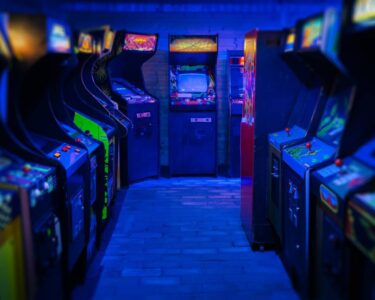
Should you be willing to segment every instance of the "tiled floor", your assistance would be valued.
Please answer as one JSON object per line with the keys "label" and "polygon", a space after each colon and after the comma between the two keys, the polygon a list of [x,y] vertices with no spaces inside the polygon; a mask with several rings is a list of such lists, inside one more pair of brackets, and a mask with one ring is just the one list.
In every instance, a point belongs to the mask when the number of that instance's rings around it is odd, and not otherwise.
{"label": "tiled floor", "polygon": [[88,277],[88,281],[84,287],[78,290],[75,298],[112,299],[286,299],[297,299],[281,263],[274,252],[252,252],[240,225],[239,212],[239,180],[228,179],[182,178],[151,180],[131,186],[123,203],[113,235],[103,255],[96,260]]}

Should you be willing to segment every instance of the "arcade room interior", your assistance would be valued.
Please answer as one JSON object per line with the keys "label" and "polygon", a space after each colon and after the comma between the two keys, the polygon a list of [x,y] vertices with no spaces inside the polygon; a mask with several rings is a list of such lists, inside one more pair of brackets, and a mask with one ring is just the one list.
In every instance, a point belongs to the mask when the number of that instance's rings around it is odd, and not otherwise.
{"label": "arcade room interior", "polygon": [[375,0],[9,0],[0,0],[0,300],[191,300],[298,300],[375,300]]}

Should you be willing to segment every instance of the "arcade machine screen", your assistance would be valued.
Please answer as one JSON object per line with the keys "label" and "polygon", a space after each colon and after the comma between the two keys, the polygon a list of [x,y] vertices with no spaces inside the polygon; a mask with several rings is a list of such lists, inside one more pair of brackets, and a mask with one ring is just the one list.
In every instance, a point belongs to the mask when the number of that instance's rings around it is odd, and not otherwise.
{"label": "arcade machine screen", "polygon": [[322,42],[323,19],[323,16],[320,17],[311,19],[311,20],[305,23],[302,29],[302,35],[303,37],[301,43],[301,48],[303,49],[316,47],[320,47]]}
{"label": "arcade machine screen", "polygon": [[353,22],[359,25],[366,27],[371,26],[375,24],[375,1],[373,0],[356,0],[354,4],[353,13]]}
{"label": "arcade machine screen", "polygon": [[208,105],[215,106],[216,101],[214,76],[211,69],[205,66],[172,66],[170,72],[171,72],[170,76],[171,80],[170,84],[171,106],[188,105],[195,105],[199,106]]}
{"label": "arcade machine screen", "polygon": [[178,81],[177,88],[179,93],[204,93],[206,92],[208,88],[208,84],[207,75],[202,73],[192,73],[188,74],[180,74],[178,77]]}
{"label": "arcade machine screen", "polygon": [[47,22],[48,50],[52,52],[65,53],[70,53],[71,45],[71,34],[68,29],[68,27],[63,24],[60,24],[52,20],[48,20]]}
{"label": "arcade machine screen", "polygon": [[157,38],[155,35],[133,34],[128,33],[125,37],[125,41],[124,43],[123,50],[132,51],[154,51],[156,47]]}
{"label": "arcade machine screen", "polygon": [[317,137],[326,142],[335,146],[338,146],[341,137],[344,130],[346,120],[350,105],[350,93],[348,96],[347,90],[345,90],[333,96],[328,99],[324,112],[321,119],[317,133]]}

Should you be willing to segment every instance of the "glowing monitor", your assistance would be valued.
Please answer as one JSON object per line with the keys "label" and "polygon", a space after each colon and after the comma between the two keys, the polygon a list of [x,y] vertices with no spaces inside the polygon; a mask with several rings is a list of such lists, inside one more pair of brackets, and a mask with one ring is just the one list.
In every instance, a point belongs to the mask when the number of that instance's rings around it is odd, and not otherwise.
{"label": "glowing monitor", "polygon": [[323,17],[321,15],[320,17],[312,19],[303,24],[302,33],[302,42],[301,47],[305,49],[308,48],[320,47],[322,42]]}
{"label": "glowing monitor", "polygon": [[353,11],[353,22],[359,25],[368,26],[375,25],[375,0],[356,0],[354,4]]}
{"label": "glowing monitor", "polygon": [[157,35],[132,34],[128,33],[130,34],[126,34],[123,48],[124,50],[135,51],[155,51],[157,39]]}
{"label": "glowing monitor", "polygon": [[178,92],[183,93],[203,93],[207,92],[208,88],[208,82],[207,75],[202,73],[189,73],[185,74],[180,74],[178,75],[177,86]]}
{"label": "glowing monitor", "polygon": [[71,36],[68,27],[61,23],[48,19],[47,27],[48,37],[48,50],[52,52],[63,53],[69,53],[71,49]]}

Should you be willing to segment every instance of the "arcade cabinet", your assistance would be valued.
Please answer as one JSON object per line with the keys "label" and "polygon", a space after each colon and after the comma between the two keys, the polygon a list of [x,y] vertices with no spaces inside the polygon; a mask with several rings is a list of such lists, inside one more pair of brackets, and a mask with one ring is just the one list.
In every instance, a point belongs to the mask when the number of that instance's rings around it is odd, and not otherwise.
{"label": "arcade cabinet", "polygon": [[56,171],[54,167],[34,162],[37,161],[45,163],[48,161],[32,155],[28,149],[23,148],[23,158],[10,152],[21,154],[22,151],[14,151],[22,147],[12,134],[8,126],[8,102],[8,69],[10,65],[11,55],[7,33],[7,15],[0,15],[0,242],[0,297],[6,299],[24,299],[28,296],[39,298],[49,298],[55,293],[61,293],[61,242],[60,223],[53,211],[53,202],[56,198]]}
{"label": "arcade cabinet", "polygon": [[240,128],[242,113],[242,107],[244,95],[244,80],[243,76],[244,72],[244,55],[243,51],[227,51],[228,61],[228,77],[229,105],[228,139],[228,175],[231,177],[240,177]]}
{"label": "arcade cabinet", "polygon": [[373,54],[375,50],[373,42],[375,31],[375,5],[368,1],[347,1],[344,16],[343,32],[340,45],[340,57],[356,83],[356,90],[352,107],[342,139],[340,148],[335,162],[313,173],[311,182],[311,189],[316,211],[316,228],[314,236],[316,256],[313,268],[315,274],[314,279],[314,295],[319,298],[342,299],[373,299],[375,295],[375,258],[374,254],[375,244],[374,234],[375,222],[375,188],[375,125],[373,118],[375,112],[373,68],[375,61]]}
{"label": "arcade cabinet", "polygon": [[[49,299],[57,292],[57,298],[62,298],[62,256],[61,223],[55,211],[57,201],[63,200],[57,192],[61,191],[57,185],[58,180],[56,171],[57,163],[48,157],[43,156],[22,144],[16,137],[9,126],[11,118],[18,117],[11,113],[10,107],[16,99],[8,97],[8,87],[13,90],[12,79],[8,71],[13,54],[10,50],[8,35],[8,15],[0,15],[0,170],[0,182],[2,193],[0,208],[0,227],[1,234],[0,251],[2,271],[8,272],[9,277],[1,279],[0,297],[6,299],[31,296],[40,299]],[[11,283],[7,280],[16,280]]]}
{"label": "arcade cabinet", "polygon": [[216,83],[216,66],[218,47],[218,35],[204,36],[185,36],[169,35],[169,100],[169,166],[171,175],[216,175],[217,171],[217,106]]}
{"label": "arcade cabinet", "polygon": [[58,197],[54,202],[54,211],[61,222],[62,252],[62,266],[65,291],[67,292],[74,279],[78,279],[74,274],[81,277],[85,274],[81,264],[86,244],[85,222],[89,211],[89,190],[90,182],[89,163],[87,151],[62,131],[58,122],[54,117],[46,101],[51,95],[48,85],[56,78],[57,65],[70,54],[71,48],[69,28],[63,23],[40,15],[10,14],[8,23],[9,39],[14,59],[9,80],[11,88],[10,93],[11,99],[9,107],[9,122],[12,132],[31,152],[43,157],[55,165],[57,170],[57,177]]}
{"label": "arcade cabinet", "polygon": [[321,79],[327,90],[327,98],[324,102],[324,107],[318,118],[318,124],[316,130],[303,142],[284,149],[282,153],[283,163],[282,174],[282,198],[284,221],[283,233],[284,241],[283,256],[284,262],[294,284],[304,298],[311,293],[311,257],[315,252],[311,247],[310,239],[315,227],[314,221],[314,212],[312,206],[310,178],[313,171],[326,165],[334,160],[340,148],[340,144],[352,102],[354,89],[352,83],[348,78],[347,73],[338,57],[336,46],[340,36],[340,13],[332,8],[322,13],[318,14],[297,23],[297,51],[304,53],[304,60],[317,72],[322,75]]}
{"label": "arcade cabinet", "polygon": [[131,121],[133,125],[127,137],[127,178],[129,183],[150,177],[155,177],[159,176],[159,101],[146,92],[145,84],[142,69],[143,64],[153,56],[156,52],[158,36],[155,34],[149,34],[133,33],[122,31],[117,31],[114,43],[107,67],[112,88],[111,98],[118,103],[120,109]]}
{"label": "arcade cabinet", "polygon": [[104,195],[105,188],[104,184],[105,180],[104,175],[104,145],[101,141],[96,140],[89,134],[81,131],[74,122],[74,114],[77,112],[65,104],[65,97],[64,80],[67,72],[71,71],[71,65],[67,59],[59,66],[57,78],[48,86],[51,91],[51,96],[46,104],[50,107],[52,112],[59,123],[62,130],[88,152],[90,164],[90,184],[89,188],[90,194],[90,213],[86,215],[87,219],[85,223],[87,224],[86,228],[87,246],[86,256],[88,261],[92,258],[95,251],[95,246],[99,245],[100,241],[102,211],[104,206],[105,194]]}
{"label": "arcade cabinet", "polygon": [[283,149],[296,143],[300,143],[310,134],[314,131],[317,124],[319,114],[324,102],[325,92],[325,88],[321,81],[318,73],[314,73],[303,59],[304,53],[298,53],[296,50],[296,33],[294,28],[285,31],[281,48],[281,57],[288,65],[295,75],[290,77],[290,81],[286,83],[288,87],[291,91],[295,90],[298,92],[289,96],[294,98],[294,104],[291,108],[287,125],[283,130],[272,133],[268,136],[269,141],[268,152],[268,191],[267,195],[268,211],[268,217],[274,229],[282,248],[283,246],[283,204],[281,203],[282,179],[282,151]]}
{"label": "arcade cabinet", "polygon": [[[118,159],[117,168],[119,173],[117,179],[117,188],[128,186],[127,175],[127,145],[126,143],[129,132],[132,126],[132,122],[130,120],[119,108],[117,103],[110,98],[112,89],[109,78],[107,67],[108,62],[111,58],[113,43],[106,43],[106,37],[108,37],[109,30],[105,28],[97,30],[91,30],[90,33],[93,36],[97,46],[99,45],[99,51],[97,56],[93,55],[85,62],[85,72],[90,72],[90,77],[87,77],[85,84],[90,91],[96,98],[95,105],[99,105],[97,109],[104,109],[116,123],[119,131],[118,142]],[[106,46],[110,46],[109,50]],[[112,38],[114,34],[112,31]]]}
{"label": "arcade cabinet", "polygon": [[77,127],[88,136],[103,144],[104,148],[104,199],[102,207],[97,207],[101,215],[97,222],[99,231],[108,219],[110,215],[110,206],[116,196],[117,180],[118,172],[117,168],[118,162],[118,135],[120,130],[114,120],[111,119],[107,111],[100,106],[96,97],[90,91],[85,83],[86,80],[91,80],[91,73],[85,67],[87,60],[93,55],[97,55],[94,45],[95,41],[91,35],[81,32],[76,39],[77,56],[72,56],[70,61],[67,64],[67,69],[63,72],[61,80],[63,101],[67,112],[70,116]]}
{"label": "arcade cabinet", "polygon": [[287,84],[293,75],[280,56],[280,47],[282,36],[282,31],[265,31],[253,30],[246,34],[244,51],[245,63],[244,67],[245,91],[241,125],[240,147],[241,151],[241,221],[251,246],[256,248],[273,245],[275,241],[271,225],[267,219],[266,195],[267,185],[267,158],[268,134],[285,128],[295,98],[292,94],[297,91],[290,90]]}

